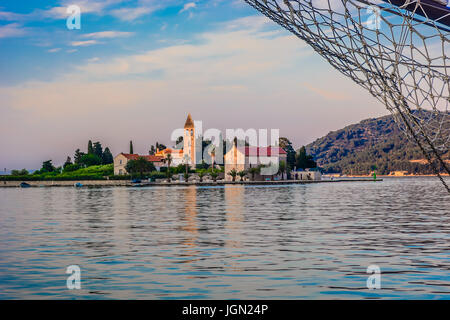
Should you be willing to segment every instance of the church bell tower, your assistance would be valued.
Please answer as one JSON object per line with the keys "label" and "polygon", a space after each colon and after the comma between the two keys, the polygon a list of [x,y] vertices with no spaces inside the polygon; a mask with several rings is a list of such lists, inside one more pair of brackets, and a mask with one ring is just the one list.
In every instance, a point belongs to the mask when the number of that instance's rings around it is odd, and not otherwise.
{"label": "church bell tower", "polygon": [[191,166],[195,166],[196,162],[195,141],[195,128],[194,123],[190,114],[189,113],[184,127],[184,140],[183,138],[184,146],[184,156],[188,155]]}

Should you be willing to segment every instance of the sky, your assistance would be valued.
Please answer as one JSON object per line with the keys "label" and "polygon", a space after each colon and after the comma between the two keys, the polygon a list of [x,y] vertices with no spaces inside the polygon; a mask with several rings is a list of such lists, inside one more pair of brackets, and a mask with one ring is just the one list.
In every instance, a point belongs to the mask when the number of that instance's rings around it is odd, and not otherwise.
{"label": "sky", "polygon": [[[171,146],[170,136],[173,130],[183,126],[188,112],[196,120],[203,121],[203,129],[280,129],[280,135],[290,138],[296,149],[332,131],[367,118],[384,115],[388,112],[375,98],[334,69],[305,43],[257,12],[242,0],[203,0],[193,1],[171,0],[79,0],[63,1],[31,0],[25,1],[1,0],[0,5],[0,169],[39,169],[42,162],[50,159],[59,166],[78,148],[85,152],[88,140],[100,141],[104,147],[108,146],[114,155],[128,151],[129,141],[133,141],[135,153],[145,154],[156,141]],[[67,29],[67,7],[73,3],[81,7],[81,29]]]}

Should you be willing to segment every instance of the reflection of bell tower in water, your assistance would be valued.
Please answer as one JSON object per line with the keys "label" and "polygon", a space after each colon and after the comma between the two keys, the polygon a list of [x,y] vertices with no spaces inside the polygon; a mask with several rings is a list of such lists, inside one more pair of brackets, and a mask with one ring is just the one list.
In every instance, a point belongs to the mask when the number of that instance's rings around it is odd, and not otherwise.
{"label": "reflection of bell tower in water", "polygon": [[183,136],[184,147],[183,151],[185,157],[186,155],[189,157],[189,161],[191,165],[195,165],[196,163],[195,152],[195,128],[194,123],[190,114],[189,113],[184,127],[184,138]]}

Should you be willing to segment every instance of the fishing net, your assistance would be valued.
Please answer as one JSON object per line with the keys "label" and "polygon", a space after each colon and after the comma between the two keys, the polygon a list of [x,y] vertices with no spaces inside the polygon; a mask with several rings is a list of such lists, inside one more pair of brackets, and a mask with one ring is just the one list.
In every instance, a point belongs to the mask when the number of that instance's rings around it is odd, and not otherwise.
{"label": "fishing net", "polygon": [[400,128],[420,147],[427,160],[448,191],[450,190],[440,173],[449,173],[450,114],[449,108],[450,98],[449,74],[450,70],[450,10],[447,6],[447,0],[388,0],[384,1],[370,0],[364,1],[346,0],[244,0],[253,7],[306,42],[335,68],[369,91],[373,96],[383,103],[393,115]]}

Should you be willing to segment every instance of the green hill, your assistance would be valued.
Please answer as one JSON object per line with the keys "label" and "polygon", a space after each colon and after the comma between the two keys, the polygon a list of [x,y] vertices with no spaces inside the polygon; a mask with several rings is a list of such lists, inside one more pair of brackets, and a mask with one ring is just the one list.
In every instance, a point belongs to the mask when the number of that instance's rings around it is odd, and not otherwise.
{"label": "green hill", "polygon": [[[339,130],[334,131],[306,146],[308,153],[312,155],[319,166],[323,168],[326,173],[338,173],[360,175],[369,174],[376,165],[378,174],[388,174],[393,171],[407,171],[411,174],[433,174],[432,167],[426,162],[422,153],[419,147],[405,137],[404,133],[400,130],[394,120],[392,115],[364,120],[357,124],[353,124]],[[447,153],[444,158],[449,160],[449,153]]]}

